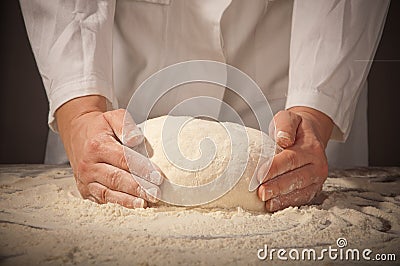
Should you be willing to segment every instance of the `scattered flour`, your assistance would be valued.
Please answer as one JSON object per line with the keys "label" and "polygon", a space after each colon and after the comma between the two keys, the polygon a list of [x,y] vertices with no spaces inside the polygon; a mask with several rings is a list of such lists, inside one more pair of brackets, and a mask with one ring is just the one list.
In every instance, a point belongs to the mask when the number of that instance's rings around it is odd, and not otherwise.
{"label": "scattered flour", "polygon": [[[57,265],[61,264],[130,265],[134,264],[153,265],[174,265],[181,264],[222,265],[233,264],[253,265],[260,262],[257,257],[257,250],[267,245],[271,248],[326,248],[330,245],[336,248],[336,238],[346,237],[349,248],[370,248],[375,253],[395,253],[398,261],[400,257],[400,168],[363,169],[332,172],[325,185],[323,194],[312,205],[299,208],[290,208],[271,214],[246,211],[240,208],[224,209],[210,209],[169,207],[165,206],[154,208],[132,210],[113,204],[98,205],[79,197],[70,167],[36,166],[0,166],[0,264],[5,265]],[[285,265],[298,265],[300,261],[285,261]],[[332,261],[326,260],[322,264],[332,265]]]}

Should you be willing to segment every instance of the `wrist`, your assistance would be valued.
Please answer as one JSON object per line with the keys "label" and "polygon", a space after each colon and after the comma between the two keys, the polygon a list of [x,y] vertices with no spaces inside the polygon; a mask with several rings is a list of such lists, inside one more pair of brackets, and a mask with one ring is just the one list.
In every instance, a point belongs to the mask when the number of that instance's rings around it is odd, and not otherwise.
{"label": "wrist", "polygon": [[304,119],[308,119],[312,124],[317,133],[320,140],[323,144],[325,148],[326,147],[331,135],[333,128],[334,124],[331,118],[329,117],[325,114],[324,113],[312,108],[303,106],[298,106],[290,108],[288,110],[295,113],[299,115]]}
{"label": "wrist", "polygon": [[70,159],[71,149],[70,145],[72,135],[74,135],[72,132],[74,127],[80,119],[87,116],[100,114],[107,111],[107,100],[103,96],[95,95],[91,95],[73,99],[69,101],[64,104],[55,112],[55,116],[57,121],[58,129],[60,136],[64,144],[67,154]]}
{"label": "wrist", "polygon": [[107,101],[105,97],[98,95],[90,95],[73,99],[63,104],[55,113],[55,115],[60,132],[62,132],[65,128],[70,126],[71,122],[76,119],[89,113],[97,112],[102,113],[107,111]]}

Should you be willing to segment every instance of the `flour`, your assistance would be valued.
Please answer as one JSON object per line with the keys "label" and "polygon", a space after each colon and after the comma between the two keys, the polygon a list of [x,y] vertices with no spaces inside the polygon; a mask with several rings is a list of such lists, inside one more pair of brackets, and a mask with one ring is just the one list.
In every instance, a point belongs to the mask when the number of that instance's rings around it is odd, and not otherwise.
{"label": "flour", "polygon": [[[399,168],[334,172],[330,174],[333,178],[328,178],[322,195],[312,205],[299,208],[290,208],[271,214],[245,210],[241,207],[229,209],[217,208],[211,209],[163,206],[145,209],[130,210],[115,204],[99,205],[79,197],[71,170],[67,167],[59,168],[40,166],[17,166],[13,167],[0,167],[0,246],[1,264],[6,265],[56,265],[63,264],[128,265],[137,264],[160,265],[194,264],[207,265],[226,265],[230,264],[251,265],[259,263],[256,252],[266,244],[271,248],[326,248],[330,245],[335,248],[337,238],[346,237],[349,248],[370,248],[375,253],[395,253],[399,259],[400,233],[400,192]],[[285,261],[285,265],[298,265],[300,261]],[[328,260],[317,264],[331,265],[332,261]],[[264,260],[265,265],[272,262]]]}

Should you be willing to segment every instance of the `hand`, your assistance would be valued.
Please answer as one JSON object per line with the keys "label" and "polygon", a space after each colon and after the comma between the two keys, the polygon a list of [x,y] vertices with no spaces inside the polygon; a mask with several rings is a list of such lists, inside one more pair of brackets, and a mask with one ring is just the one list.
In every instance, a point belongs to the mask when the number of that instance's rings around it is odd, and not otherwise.
{"label": "hand", "polygon": [[321,191],[328,174],[328,165],[325,153],[325,148],[330,137],[333,127],[333,123],[331,119],[324,114],[314,109],[306,107],[293,107],[291,109],[279,112],[274,116],[275,126],[270,125],[270,136],[274,137],[278,145],[282,147],[283,151],[276,155],[273,160],[270,168],[268,172],[268,163],[262,164],[257,173],[258,180],[263,183],[258,190],[258,195],[261,200],[265,202],[267,211],[272,212],[283,209],[290,206],[300,206],[308,203]]}
{"label": "hand", "polygon": [[[106,111],[106,99],[101,96],[88,96],[69,101],[57,110],[56,115],[59,131],[74,173],[77,187],[83,198],[89,199],[98,203],[117,203],[129,208],[147,207],[148,202],[156,202],[160,194],[159,186],[163,179],[160,170],[150,162],[148,158],[127,147],[134,147],[143,142],[144,136],[131,117],[127,116],[128,125],[123,132],[124,116],[129,114],[124,110]],[[136,180],[142,180],[139,185]],[[136,177],[131,176],[130,170]]]}

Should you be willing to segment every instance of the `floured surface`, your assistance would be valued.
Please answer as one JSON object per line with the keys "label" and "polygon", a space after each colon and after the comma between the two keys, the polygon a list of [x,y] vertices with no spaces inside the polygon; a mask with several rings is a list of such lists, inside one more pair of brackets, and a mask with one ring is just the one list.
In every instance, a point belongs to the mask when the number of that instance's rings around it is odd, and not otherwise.
{"label": "floured surface", "polygon": [[[342,237],[347,238],[348,248],[369,248],[375,253],[395,253],[398,261],[400,257],[400,168],[363,169],[333,172],[324,187],[324,194],[316,201],[320,204],[298,208],[289,208],[274,214],[252,213],[239,209],[227,210],[210,210],[170,207],[129,210],[114,204],[100,205],[79,198],[70,169],[66,167],[57,168],[48,166],[1,166],[0,171],[0,262],[6,265],[37,264],[65,264],[126,265],[139,264],[160,265],[181,263],[186,264],[271,264],[271,261],[258,261],[257,250],[267,244],[269,248],[326,248],[330,245],[335,248],[337,238]],[[299,261],[287,261],[283,264],[299,264]],[[333,263],[326,257],[325,264]],[[275,256],[274,264],[280,262]]]}

